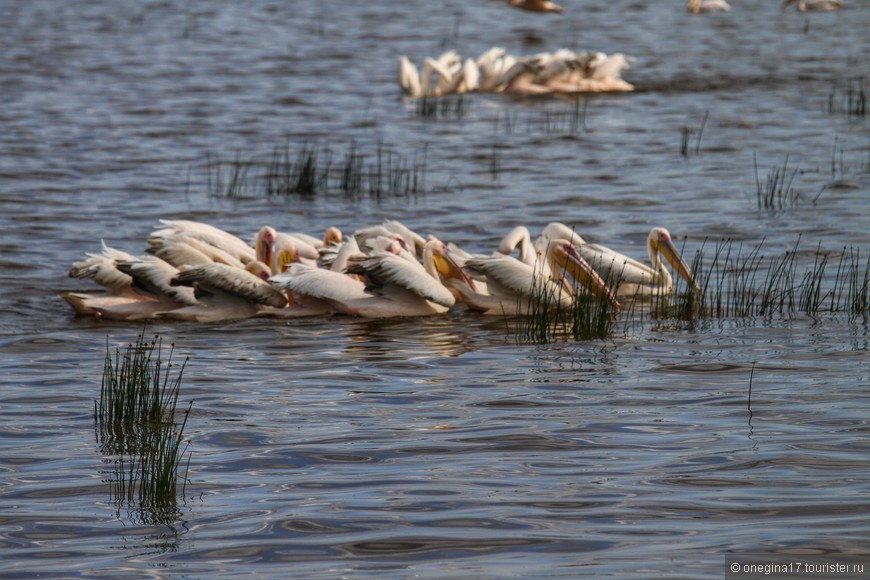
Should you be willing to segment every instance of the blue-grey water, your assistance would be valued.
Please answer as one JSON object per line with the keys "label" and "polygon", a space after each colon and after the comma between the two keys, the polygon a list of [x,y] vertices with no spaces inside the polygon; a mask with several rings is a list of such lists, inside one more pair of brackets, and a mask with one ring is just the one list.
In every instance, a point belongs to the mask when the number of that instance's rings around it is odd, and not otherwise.
{"label": "blue-grey water", "polygon": [[[815,250],[870,252],[870,124],[854,105],[870,78],[870,4],[850,0],[841,12],[808,15],[770,3],[735,1],[729,14],[692,17],[681,3],[564,1],[564,16],[526,14],[495,0],[375,2],[69,1],[0,2],[0,249],[0,573],[3,577],[138,578],[433,578],[720,577],[739,554],[861,556],[870,563],[869,333],[866,318],[837,314],[719,318],[696,325],[628,325],[606,340],[519,341],[502,320],[456,310],[437,318],[370,322],[337,317],[284,321],[257,319],[221,324],[152,323],[146,331],[174,344],[176,363],[187,357],[179,400],[194,403],[184,434],[190,441],[189,480],[170,517],[112,495],[112,457],[103,454],[93,427],[105,353],[134,341],[142,325],[75,317],[59,293],[95,287],[66,277],[70,264],[106,243],[136,254],[160,219],[197,219],[250,239],[261,225],[316,234],[332,224],[347,232],[391,218],[474,251],[489,252],[515,224],[537,231],[552,220],[573,223],[585,236],[641,258],[648,229],[666,225],[690,255],[707,241],[727,239],[780,256],[800,239],[800,257],[812,263]],[[449,49],[474,57],[493,45],[518,55],[565,48],[621,52],[637,58],[624,77],[638,88],[633,94],[531,99],[473,94],[429,117],[401,98],[394,74],[399,54],[418,62]],[[332,189],[312,196],[267,196],[255,178],[231,196],[216,185],[235,162],[267,164],[277,150],[317,147],[338,167],[353,145],[372,159],[379,147],[397,163],[426,159],[418,192],[348,195]],[[758,209],[757,183],[785,165],[793,196],[781,208]]]}

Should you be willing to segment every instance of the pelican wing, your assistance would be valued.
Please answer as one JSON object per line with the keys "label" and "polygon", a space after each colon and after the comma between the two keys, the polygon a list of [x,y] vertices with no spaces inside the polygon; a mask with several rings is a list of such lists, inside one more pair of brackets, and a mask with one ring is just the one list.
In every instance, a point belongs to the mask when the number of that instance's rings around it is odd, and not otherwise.
{"label": "pelican wing", "polygon": [[526,73],[530,73],[534,74],[537,64],[535,57],[530,57],[519,60],[514,63],[502,73],[495,83],[496,86],[501,87],[507,86],[514,82],[519,76]]}
{"label": "pelican wing", "polygon": [[132,258],[128,260],[120,260],[116,263],[118,269],[131,277],[135,288],[142,293],[155,297],[164,295],[181,304],[188,305],[194,305],[198,303],[191,288],[179,288],[171,285],[171,281],[180,271],[176,268],[158,257],[144,256],[139,258]]}
{"label": "pelican wing", "polygon": [[205,223],[188,220],[160,220],[165,228],[154,231],[149,237],[149,244],[154,245],[159,244],[159,240],[175,233],[186,233],[200,240],[223,250],[242,262],[246,263],[256,258],[254,249],[240,238],[216,227]]}
{"label": "pelican wing", "polygon": [[73,263],[69,271],[69,276],[78,279],[91,279],[98,284],[105,287],[113,294],[122,294],[128,291],[133,280],[130,276],[117,269],[114,260],[103,255],[89,254],[87,259]]}
{"label": "pelican wing", "polygon": [[606,247],[595,244],[584,244],[577,247],[581,257],[593,267],[603,279],[622,283],[641,284],[649,284],[656,272],[649,266]]}
{"label": "pelican wing", "polygon": [[392,254],[382,254],[360,261],[349,267],[347,271],[365,276],[374,288],[396,285],[406,289],[430,301],[445,307],[449,307],[455,305],[455,299],[452,293],[440,282],[427,273],[421,264],[409,261],[399,256]]}
{"label": "pelican wing", "polygon": [[178,232],[158,237],[153,237],[149,239],[150,246],[146,251],[165,260],[176,267],[180,267],[184,265],[197,265],[215,262],[241,268],[244,264],[238,257],[206,241],[200,239],[191,234],[183,232]]}
{"label": "pelican wing", "polygon": [[340,272],[318,268],[309,264],[294,263],[288,272],[273,276],[267,281],[273,285],[299,295],[306,296],[326,301],[341,311],[346,311],[345,306],[350,302],[369,297],[365,290],[365,284],[357,279]]}
{"label": "pelican wing", "polygon": [[528,295],[534,284],[534,268],[510,256],[495,254],[491,256],[475,256],[468,259],[465,263],[465,268],[486,277],[489,290],[494,293]]}
{"label": "pelican wing", "polygon": [[230,294],[261,304],[280,308],[287,305],[287,298],[282,292],[255,275],[244,270],[216,263],[187,268],[179,272],[171,281],[172,285],[194,286],[208,292],[216,290]]}

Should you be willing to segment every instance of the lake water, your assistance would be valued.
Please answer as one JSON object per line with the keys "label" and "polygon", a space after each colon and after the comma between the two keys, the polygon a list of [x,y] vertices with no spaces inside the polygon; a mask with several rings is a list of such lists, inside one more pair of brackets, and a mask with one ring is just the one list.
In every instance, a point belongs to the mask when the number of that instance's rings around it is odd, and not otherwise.
{"label": "lake water", "polygon": [[[2,577],[232,578],[446,578],[707,577],[724,575],[726,563],[752,552],[775,561],[791,555],[870,559],[870,389],[867,318],[838,314],[718,318],[695,325],[626,325],[607,340],[520,341],[499,317],[483,318],[460,309],[430,319],[370,321],[331,317],[288,322],[260,319],[221,324],[153,323],[146,331],[174,344],[176,361],[187,356],[180,401],[194,403],[184,434],[190,439],[189,481],[169,519],[114,498],[110,465],[95,437],[93,416],[106,352],[134,341],[142,325],[75,318],[59,292],[94,287],[66,276],[71,263],[107,244],[136,253],[161,218],[203,220],[248,238],[262,225],[317,234],[333,224],[347,232],[391,218],[474,251],[490,252],[509,229],[522,223],[535,232],[553,220],[574,224],[584,236],[641,258],[649,228],[665,225],[689,254],[724,238],[780,256],[800,241],[800,272],[821,250],[870,252],[870,124],[851,104],[870,78],[870,3],[851,0],[837,13],[811,14],[735,0],[731,13],[703,17],[686,14],[681,3],[563,1],[564,16],[525,14],[495,0],[378,2],[49,1],[0,2],[0,205],[0,294],[0,537]],[[394,73],[399,54],[418,62],[449,49],[474,57],[493,45],[521,55],[564,47],[630,54],[637,59],[624,75],[637,92],[576,99],[470,95],[427,116],[400,97]],[[317,147],[337,168],[353,146],[373,160],[378,148],[396,164],[425,161],[416,192],[266,196],[255,179],[231,196],[216,186],[235,162],[267,164],[276,151]],[[792,180],[792,200],[771,210],[759,209],[756,181],[783,167]]]}

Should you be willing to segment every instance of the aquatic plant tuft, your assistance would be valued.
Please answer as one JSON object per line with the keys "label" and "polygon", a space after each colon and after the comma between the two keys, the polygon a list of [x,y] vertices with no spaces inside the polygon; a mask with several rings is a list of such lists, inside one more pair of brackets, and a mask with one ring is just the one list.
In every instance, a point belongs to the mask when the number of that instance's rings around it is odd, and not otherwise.
{"label": "aquatic plant tuft", "polygon": [[173,346],[164,363],[161,337],[147,341],[144,330],[133,344],[129,344],[123,354],[117,347],[113,357],[107,344],[99,401],[94,402],[95,433],[106,462],[112,465],[109,479],[111,496],[118,505],[136,506],[141,521],[149,523],[168,522],[177,515],[178,480],[182,481],[182,495],[186,484],[190,456],[188,452],[183,477],[180,473],[188,445],[184,442],[183,434],[192,406],[192,400],[182,414],[181,422],[175,420],[181,380],[187,359],[179,366],[175,379],[171,378]]}

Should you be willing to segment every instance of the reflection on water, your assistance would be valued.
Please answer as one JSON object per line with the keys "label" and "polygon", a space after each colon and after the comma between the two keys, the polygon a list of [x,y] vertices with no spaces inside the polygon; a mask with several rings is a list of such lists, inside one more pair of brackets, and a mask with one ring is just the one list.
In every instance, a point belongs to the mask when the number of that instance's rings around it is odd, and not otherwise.
{"label": "reflection on water", "polygon": [[[67,277],[69,264],[106,243],[137,254],[159,218],[199,219],[249,237],[263,225],[314,233],[334,224],[346,231],[390,217],[474,252],[492,252],[501,236],[520,223],[536,231],[552,221],[571,222],[590,240],[642,258],[649,227],[662,225],[684,240],[687,254],[725,239],[781,257],[802,236],[800,259],[813,260],[815,250],[867,252],[867,120],[848,107],[848,91],[867,77],[867,5],[853,1],[838,13],[803,15],[770,3],[707,18],[685,14],[684,7],[622,1],[585,6],[565,0],[566,14],[544,19],[491,2],[348,3],[338,10],[313,2],[48,2],[37,0],[0,6],[6,32],[0,39],[0,205],[0,349],[0,445],[0,545],[5,549],[0,575],[12,577],[401,577],[704,577],[720,573],[724,554],[867,553],[868,331],[866,317],[782,315],[710,318],[695,325],[628,325],[609,340],[526,345],[504,319],[458,311],[430,319],[369,321],[333,317],[293,321],[254,320],[212,325],[153,323],[148,331],[174,341],[179,356],[188,356],[180,400],[192,401],[190,482],[174,504],[149,509],[111,487],[129,470],[95,443],[93,418],[106,348],[132,342],[140,326],[73,317],[58,292],[91,287]],[[564,48],[628,53],[638,59],[624,76],[639,89],[633,94],[561,99],[471,95],[458,109],[428,118],[397,96],[395,58],[404,53],[416,62],[447,49],[477,55],[493,45],[519,55]],[[427,152],[423,186],[413,195],[266,196],[253,187],[237,198],[212,195],[210,162],[267,161],[281,147],[347,151],[355,143],[361,151]],[[758,207],[757,182],[788,158],[795,203],[768,212]],[[687,155],[680,150],[687,127],[693,140]]]}

